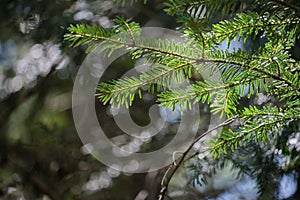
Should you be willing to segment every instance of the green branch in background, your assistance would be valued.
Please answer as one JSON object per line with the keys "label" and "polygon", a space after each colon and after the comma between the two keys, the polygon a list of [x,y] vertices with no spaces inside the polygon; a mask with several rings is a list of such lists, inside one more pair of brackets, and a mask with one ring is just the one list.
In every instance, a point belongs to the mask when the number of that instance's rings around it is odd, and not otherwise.
{"label": "green branch in background", "polygon": [[237,9],[242,9],[243,5],[240,0],[171,0],[165,3],[166,7],[164,11],[170,15],[177,15],[188,14],[195,18],[203,17],[208,18],[213,17],[220,13],[223,15],[221,16],[226,16],[230,13],[234,12]]}
{"label": "green branch in background", "polygon": [[123,6],[125,6],[126,3],[129,3],[130,5],[134,5],[132,4],[139,2],[137,1],[142,1],[145,5],[147,2],[147,0],[129,0],[131,1],[127,0],[113,0],[114,3],[119,4]]}

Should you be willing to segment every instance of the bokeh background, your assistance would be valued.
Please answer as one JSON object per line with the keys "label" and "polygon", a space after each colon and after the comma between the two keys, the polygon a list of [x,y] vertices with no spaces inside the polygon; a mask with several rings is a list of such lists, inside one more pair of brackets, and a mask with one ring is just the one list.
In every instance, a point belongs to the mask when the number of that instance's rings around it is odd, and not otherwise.
{"label": "bokeh background", "polygon": [[[77,72],[86,55],[83,47],[73,49],[62,39],[69,25],[79,23],[93,24],[108,28],[114,25],[112,19],[118,16],[124,16],[130,18],[144,26],[176,27],[175,19],[168,16],[161,11],[162,1],[154,0],[145,5],[140,3],[123,7],[114,4],[109,0],[1,0],[0,5],[0,123],[0,199],[51,199],[55,200],[70,199],[136,199],[154,198],[159,188],[155,178],[160,172],[145,174],[124,174],[103,165],[86,152],[78,136],[73,123],[71,108],[71,98],[73,82]],[[100,103],[96,105],[100,120],[107,134],[118,135],[118,130],[112,118],[108,115],[109,106],[104,107]],[[133,64],[129,59],[124,58],[116,62],[115,67],[110,68],[106,73],[106,80],[119,77],[127,71]],[[149,122],[148,116],[137,109],[135,112],[140,124],[145,124]]]}

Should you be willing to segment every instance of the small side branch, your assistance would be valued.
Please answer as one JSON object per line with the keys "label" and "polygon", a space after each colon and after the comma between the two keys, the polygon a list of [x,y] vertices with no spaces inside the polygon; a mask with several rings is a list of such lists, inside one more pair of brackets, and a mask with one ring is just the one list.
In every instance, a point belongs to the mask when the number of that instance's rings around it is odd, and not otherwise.
{"label": "small side branch", "polygon": [[132,46],[135,46],[135,41],[132,30],[131,29],[129,25],[129,24],[124,21],[123,23],[124,23],[130,35],[130,37],[132,41],[133,45],[132,43]]}
{"label": "small side branch", "polygon": [[159,196],[158,195],[158,200],[163,200],[166,195],[167,190],[170,182],[175,173],[183,162],[185,161],[185,158],[195,144],[203,138],[215,130],[228,125],[232,123],[233,122],[235,118],[230,118],[222,123],[207,131],[195,139],[190,145],[187,149],[187,150],[182,153],[182,155],[175,164],[175,162],[171,164],[167,170],[166,171],[162,179],[161,184],[161,190]]}
{"label": "small side branch", "polygon": [[202,32],[199,28],[194,19],[192,18],[191,17],[191,21],[197,32],[199,37],[201,38],[202,47],[201,51],[202,49],[202,59],[206,58],[205,57],[205,39]]}

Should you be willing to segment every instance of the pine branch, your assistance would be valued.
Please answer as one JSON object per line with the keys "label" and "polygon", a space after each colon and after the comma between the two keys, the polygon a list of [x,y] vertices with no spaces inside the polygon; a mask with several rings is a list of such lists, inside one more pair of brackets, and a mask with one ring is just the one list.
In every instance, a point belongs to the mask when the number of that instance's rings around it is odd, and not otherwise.
{"label": "pine branch", "polygon": [[211,18],[221,13],[223,17],[227,16],[230,12],[235,12],[238,8],[238,6],[242,4],[240,0],[186,0],[169,0],[169,2],[165,3],[166,7],[165,12],[166,12],[170,15],[182,15],[186,13],[190,15],[195,18],[197,18],[200,16],[204,16],[207,18]]}
{"label": "pine branch", "polygon": [[[69,33],[68,33],[64,35],[64,39],[71,42],[70,47],[77,47],[83,45],[90,45],[89,50],[91,51],[95,49],[99,44],[98,42],[100,42],[106,40],[111,40],[117,43],[118,41],[112,39],[111,37],[115,34],[113,30],[110,31],[97,26],[92,27],[88,25],[76,24],[78,25],[71,25],[68,29]],[[118,43],[121,44],[123,43]]]}
{"label": "pine branch", "polygon": [[170,15],[174,15],[179,13],[177,12],[183,11],[185,12],[192,9],[198,10],[199,8],[200,7],[207,3],[211,2],[212,0],[201,1],[197,0],[186,0],[184,1],[172,0],[164,4],[169,8],[164,9],[166,10],[164,11]]}
{"label": "pine branch", "polygon": [[211,112],[214,114],[220,113],[220,118],[222,118],[225,114],[227,117],[231,117],[236,114],[237,109],[236,106],[238,103],[239,98],[240,100],[240,96],[238,96],[235,90],[235,89],[228,90],[227,88],[227,90],[216,93],[215,98],[210,107],[211,107]]}
{"label": "pine branch", "polygon": [[[161,40],[150,38],[140,38],[140,32],[134,32],[134,35],[132,30],[139,29],[135,23],[129,24],[124,23],[126,27],[119,26],[110,32],[104,29],[97,27],[91,27],[87,25],[77,25],[75,26],[71,25],[68,30],[71,32],[65,35],[65,39],[71,42],[71,46],[76,47],[80,45],[90,45],[86,52],[90,52],[102,44],[103,40],[107,42],[107,47],[102,47],[102,51],[108,48],[110,48],[113,52],[114,48],[120,48],[124,47],[131,51],[134,55],[135,59],[144,55],[153,53],[162,57],[166,55],[182,59],[189,61],[196,61],[200,56],[202,51],[198,45],[194,43],[194,47],[190,44],[186,44],[178,42],[167,40]],[[112,33],[121,33],[121,35],[112,36]],[[128,24],[130,26],[129,33],[127,28]]]}
{"label": "pine branch", "polygon": [[[284,124],[285,120],[283,118],[277,119],[279,118],[273,118],[277,120],[273,120],[275,121],[269,120],[269,122],[263,122],[259,124],[253,122],[253,124],[246,124],[248,125],[243,127],[242,131],[236,132],[235,132],[230,129],[225,133],[225,131],[215,142],[214,140],[211,144],[212,146],[212,150],[214,154],[214,157],[218,157],[222,151],[226,154],[228,149],[232,150],[233,151],[239,147],[245,146],[248,143],[253,139],[257,142],[259,141],[263,142],[267,142],[266,141],[270,132],[275,131],[276,126],[278,126]],[[252,137],[255,136],[254,138]]]}
{"label": "pine branch", "polygon": [[[84,26],[70,27],[71,34],[65,37],[74,43],[71,44],[75,46],[82,44],[88,44],[91,42],[97,42],[89,49],[93,49],[103,41],[103,40],[116,45],[114,48],[126,47],[132,51],[134,59],[144,56],[163,62],[168,63],[162,58],[162,54],[167,55],[167,60],[173,60],[175,68],[165,69],[160,73],[156,73],[157,68],[145,75],[140,77],[140,79],[134,78],[125,78],[124,80],[114,81],[110,84],[103,84],[97,89],[101,92],[97,95],[104,104],[109,103],[113,105],[119,105],[124,104],[130,107],[135,97],[137,91],[141,99],[141,91],[139,88],[146,85],[153,85],[149,88],[154,92],[154,85],[150,83],[157,83],[161,84],[163,88],[167,87],[166,83],[170,83],[165,78],[172,78],[166,74],[174,73],[178,69],[187,64],[181,62],[185,60],[189,62],[189,66],[193,64],[198,65],[202,63],[218,63],[224,66],[228,64],[244,68],[244,74],[250,73],[254,78],[250,80],[246,79],[242,76],[231,76],[231,71],[227,69],[227,72],[223,74],[223,78],[230,77],[232,81],[222,86],[206,85],[195,85],[189,90],[183,90],[173,91],[159,95],[158,101],[167,106],[175,107],[178,103],[182,107],[191,107],[191,103],[206,102],[210,104],[214,94],[216,99],[211,105],[213,113],[218,113],[225,114],[230,117],[236,112],[236,105],[240,97],[236,91],[241,91],[236,87],[246,84],[253,84],[252,88],[256,88],[260,73],[266,78],[271,78],[293,88],[293,82],[281,76],[281,71],[273,58],[270,63],[276,63],[277,74],[260,67],[261,64],[263,67],[266,63],[256,62],[260,60],[267,61],[271,59],[263,57],[251,58],[245,59],[244,55],[238,54],[219,54],[217,51],[212,54],[207,54],[207,58],[199,58],[199,54],[198,49],[195,51],[182,44],[176,43],[172,41],[165,41],[149,39],[142,39],[138,38],[140,28],[135,24],[129,24],[121,18],[118,23],[124,23],[117,28],[118,31],[126,31],[129,36],[115,39],[111,37],[111,33],[101,29]],[[258,74],[254,74],[250,71],[258,72]],[[114,47],[109,44],[109,49]],[[204,55],[203,51],[201,54]],[[234,90],[229,89],[234,88]]]}
{"label": "pine branch", "polygon": [[285,118],[285,114],[283,113],[281,108],[273,107],[264,107],[261,109],[256,108],[258,107],[253,106],[249,106],[249,108],[244,108],[240,114],[242,119],[245,119],[250,120],[254,118],[270,116],[274,116],[278,117]]}
{"label": "pine branch", "polygon": [[300,118],[300,111],[295,113],[290,109],[283,110],[283,109],[275,107],[264,107],[260,109],[254,106],[251,106],[242,110],[238,116],[238,118],[244,121],[242,125],[240,126],[238,131],[234,131],[230,129],[224,131],[220,137],[215,140],[211,142],[212,149],[216,157],[220,155],[221,152],[226,153],[229,148],[233,151],[238,148],[246,145],[253,139],[257,142],[266,142],[270,134],[274,134],[275,133],[288,122],[290,122]]}
{"label": "pine branch", "polygon": [[234,61],[225,59],[203,59],[203,62],[208,62],[224,64],[229,64],[238,66],[246,68],[250,70],[253,70],[260,73],[260,74],[268,76],[268,77],[273,79],[279,81],[292,88],[294,88],[295,91],[299,91],[300,93],[300,88],[296,88],[293,83],[290,80],[275,73],[273,73],[266,69],[261,68],[259,68],[264,66],[255,65],[247,64],[243,62],[238,61]]}
{"label": "pine branch", "polygon": [[142,95],[141,87],[148,86],[148,91],[154,93],[154,84],[157,84],[157,90],[161,89],[165,90],[175,84],[176,81],[177,85],[179,83],[186,79],[185,75],[190,76],[191,72],[190,71],[191,68],[190,63],[185,63],[174,67],[170,67],[165,65],[157,65],[154,67],[141,74],[139,78],[133,77],[129,78],[129,77],[115,81],[110,84],[103,83],[98,86],[98,91],[101,92],[95,95],[105,104],[109,102],[112,106],[117,105],[119,106],[125,104],[127,107],[132,105],[132,103],[134,100],[136,91],[141,99]]}
{"label": "pine branch", "polygon": [[266,78],[268,76],[261,76],[263,77],[249,78],[245,80],[231,81],[224,83],[218,83],[206,81],[207,82],[200,82],[193,84],[187,89],[178,89],[169,91],[158,95],[158,99],[157,101],[166,107],[170,107],[174,108],[178,105],[184,108],[191,108],[191,103],[195,104],[201,102],[211,104],[213,114],[214,113],[221,113],[222,116],[226,113],[227,116],[233,116],[236,111],[236,105],[238,100],[241,96],[240,87],[242,85],[248,84],[254,88],[257,88],[257,80]]}
{"label": "pine branch", "polygon": [[[126,41],[126,39],[121,40],[108,37],[102,32],[97,29],[95,30],[89,27],[80,26],[76,27],[70,27],[70,31],[74,33],[66,36],[66,38],[74,42],[71,44],[75,46],[82,44],[86,44],[90,42],[98,41],[103,41],[103,40],[115,43],[120,46],[127,47],[133,49],[134,59],[148,54],[155,57],[158,54],[161,58],[161,54],[165,54],[176,58],[183,59],[190,61],[194,61],[196,64],[201,63],[209,62],[230,64],[237,65],[248,68],[269,76],[269,77],[286,83],[287,85],[292,86],[292,84],[289,80],[285,79],[278,75],[265,70],[259,68],[246,65],[242,62],[232,61],[224,59],[199,59],[198,56],[199,53],[198,50],[194,51],[191,51],[190,48],[185,47],[181,44],[173,42],[165,41],[160,41],[156,42],[152,40],[135,40],[135,42],[132,42],[133,34],[131,33],[129,37],[131,41]],[[94,46],[90,47],[90,49],[94,49],[97,44]],[[129,26],[125,24],[127,31]],[[177,52],[172,51],[173,48],[177,50]]]}
{"label": "pine branch", "polygon": [[225,20],[213,26],[213,31],[212,29],[213,36],[218,43],[226,39],[228,45],[230,41],[236,39],[237,36],[244,36],[244,43],[248,37],[253,35],[256,36],[260,31],[264,35],[269,35],[277,31],[285,31],[286,27],[292,25],[296,25],[300,23],[300,19],[294,18],[296,19],[287,19],[283,20],[275,15],[271,15],[270,17],[262,16],[260,14],[254,12],[250,12],[246,13],[242,13],[238,14],[233,20]]}

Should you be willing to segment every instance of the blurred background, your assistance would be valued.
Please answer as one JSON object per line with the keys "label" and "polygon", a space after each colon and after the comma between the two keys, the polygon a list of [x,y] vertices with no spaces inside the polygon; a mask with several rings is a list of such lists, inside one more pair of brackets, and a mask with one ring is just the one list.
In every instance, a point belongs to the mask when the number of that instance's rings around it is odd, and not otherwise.
{"label": "blurred background", "polygon": [[[154,198],[159,188],[159,184],[153,183],[156,173],[148,174],[124,174],[106,167],[86,152],[78,136],[73,123],[71,108],[71,98],[73,82],[77,71],[86,55],[83,48],[68,48],[69,43],[63,41],[63,35],[67,32],[67,28],[70,24],[81,23],[93,24],[108,28],[114,25],[111,20],[118,16],[124,16],[140,23],[144,26],[176,27],[176,22],[161,11],[161,1],[155,0],[150,2],[146,5],[142,4],[127,5],[123,7],[115,5],[109,0],[1,0],[0,5],[0,128],[0,199],[51,199],[55,200],[70,199],[136,199]],[[104,107],[99,103],[96,107],[107,134],[114,134],[118,131],[114,122],[107,113],[110,107]],[[111,67],[106,74],[107,80],[120,77],[134,64],[126,59],[120,59],[116,67]],[[148,116],[137,113],[141,125],[149,122]],[[153,187],[151,193],[148,187]]]}

